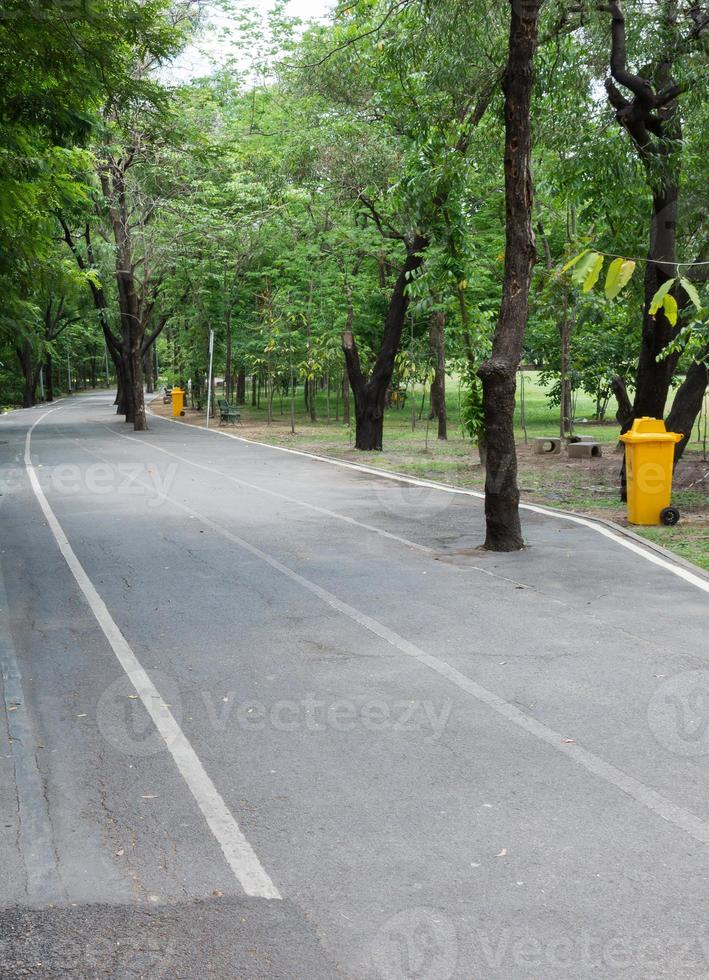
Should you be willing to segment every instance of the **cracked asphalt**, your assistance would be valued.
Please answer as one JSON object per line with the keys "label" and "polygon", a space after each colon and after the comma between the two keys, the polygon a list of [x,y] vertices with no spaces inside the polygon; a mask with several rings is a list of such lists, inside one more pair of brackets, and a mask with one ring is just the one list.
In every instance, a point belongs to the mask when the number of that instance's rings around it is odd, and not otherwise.
{"label": "cracked asphalt", "polygon": [[[444,980],[478,978],[696,978],[709,976],[709,771],[709,655],[706,578],[689,581],[607,535],[556,516],[525,512],[526,551],[504,556],[482,553],[482,502],[151,418],[149,433],[136,433],[116,417],[108,394],[63,400],[33,428],[26,467],[27,434],[46,407],[0,418],[0,666],[0,978],[323,978]],[[159,698],[156,716],[136,670],[122,664],[87,596],[93,589]],[[73,573],[31,482],[31,472],[87,582]],[[165,745],[171,719],[196,760]],[[264,898],[248,883],[253,869],[280,897]],[[210,821],[209,784],[230,817]],[[225,840],[234,825],[248,846],[229,850]]]}

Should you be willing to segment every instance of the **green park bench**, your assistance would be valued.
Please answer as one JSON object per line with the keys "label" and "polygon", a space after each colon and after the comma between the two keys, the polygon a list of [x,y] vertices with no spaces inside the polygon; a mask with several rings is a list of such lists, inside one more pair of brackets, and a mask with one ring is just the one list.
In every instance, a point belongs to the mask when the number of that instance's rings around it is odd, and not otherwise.
{"label": "green park bench", "polygon": [[241,421],[241,413],[239,407],[232,407],[226,399],[218,399],[217,403],[219,412],[219,424],[234,424]]}

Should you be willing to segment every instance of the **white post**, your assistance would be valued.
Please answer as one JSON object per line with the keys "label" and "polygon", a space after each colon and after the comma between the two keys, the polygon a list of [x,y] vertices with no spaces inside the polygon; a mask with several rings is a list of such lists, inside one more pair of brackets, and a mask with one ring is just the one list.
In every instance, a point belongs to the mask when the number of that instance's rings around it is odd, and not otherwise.
{"label": "white post", "polygon": [[67,367],[68,389],[68,393],[72,395],[72,385],[71,374],[70,359],[70,355],[67,350]]}
{"label": "white post", "polygon": [[213,364],[214,337],[214,333],[213,329],[210,329],[209,346],[209,365],[208,382],[207,405],[206,427],[209,428],[209,424],[211,408],[212,378]]}
{"label": "white post", "polygon": [[45,397],[44,381],[43,376],[43,366],[40,369],[39,381],[40,387],[40,395],[41,401],[44,401]]}

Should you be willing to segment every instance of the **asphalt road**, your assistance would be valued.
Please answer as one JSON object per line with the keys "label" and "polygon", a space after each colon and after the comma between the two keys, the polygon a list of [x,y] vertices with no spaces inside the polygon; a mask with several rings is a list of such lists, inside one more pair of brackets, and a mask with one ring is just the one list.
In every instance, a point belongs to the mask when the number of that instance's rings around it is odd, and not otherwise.
{"label": "asphalt road", "polygon": [[154,419],[149,433],[137,434],[114,416],[109,396],[99,394],[0,419],[0,655],[4,695],[0,708],[0,977],[417,979],[709,977],[709,664],[707,583],[612,535],[544,513],[525,513],[526,552],[505,557],[482,553],[482,502]]}

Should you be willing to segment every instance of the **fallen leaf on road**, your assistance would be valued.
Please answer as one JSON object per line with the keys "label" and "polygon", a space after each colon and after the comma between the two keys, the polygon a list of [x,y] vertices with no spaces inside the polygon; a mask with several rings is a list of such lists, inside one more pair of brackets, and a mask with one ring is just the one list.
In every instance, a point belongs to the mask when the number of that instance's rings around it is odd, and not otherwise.
{"label": "fallen leaf on road", "polygon": [[214,890],[211,894],[215,897],[223,897],[223,892],[222,892],[218,890]]}
{"label": "fallen leaf on road", "polygon": [[563,742],[565,744],[575,744],[575,741],[576,740],[567,738],[568,739],[564,739]]}
{"label": "fallen leaf on road", "polygon": [[496,856],[497,857],[504,857],[508,856],[508,852],[507,848],[503,848]]}
{"label": "fallen leaf on road", "polygon": [[156,796],[158,795],[143,795],[141,798],[146,800],[159,798]]}

